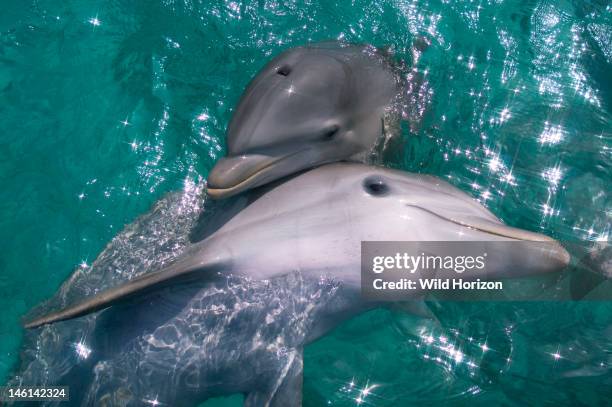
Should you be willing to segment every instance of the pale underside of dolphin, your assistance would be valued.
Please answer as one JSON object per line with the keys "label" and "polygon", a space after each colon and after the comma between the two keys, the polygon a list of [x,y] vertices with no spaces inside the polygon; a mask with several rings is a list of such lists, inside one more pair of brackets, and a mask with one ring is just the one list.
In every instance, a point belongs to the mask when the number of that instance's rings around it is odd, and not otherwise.
{"label": "pale underside of dolphin", "polygon": [[[40,317],[26,323],[27,328],[76,317],[110,306],[115,303],[173,283],[198,279],[213,280],[227,274],[244,275],[257,280],[266,280],[295,270],[308,277],[331,276],[357,292],[360,286],[360,245],[362,241],[517,241],[525,244],[511,246],[516,253],[500,253],[486,277],[519,277],[562,268],[570,262],[568,253],[551,239],[543,235],[506,226],[477,201],[438,178],[357,164],[340,163],[323,166],[300,175],[273,188],[231,219],[211,236],[187,249],[183,255],[165,269],[136,278],[121,286],[104,291],[67,308]],[[526,256],[537,241],[554,243],[554,251]],[[537,259],[529,264],[521,264],[521,259]]]}
{"label": "pale underside of dolphin", "polygon": [[214,198],[227,197],[320,164],[345,160],[363,161],[373,163],[382,153],[394,132],[389,131],[398,115],[397,105],[401,95],[402,81],[397,69],[391,66],[390,58],[371,46],[336,43],[323,43],[289,49],[273,59],[255,76],[240,99],[227,130],[228,155],[217,162],[208,177],[208,194]]}

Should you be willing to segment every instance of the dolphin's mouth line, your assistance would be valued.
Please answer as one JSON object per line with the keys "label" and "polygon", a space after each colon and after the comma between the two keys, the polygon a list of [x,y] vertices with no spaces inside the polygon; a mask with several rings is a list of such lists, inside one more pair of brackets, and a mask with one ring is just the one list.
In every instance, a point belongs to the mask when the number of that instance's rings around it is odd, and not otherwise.
{"label": "dolphin's mouth line", "polygon": [[232,186],[225,188],[207,188],[208,193],[213,196],[224,195],[233,192],[250,183],[255,178],[264,171],[273,166],[300,153],[301,153],[307,150],[303,149],[278,158],[270,162],[259,168],[247,177],[238,183]]}
{"label": "dolphin's mouth line", "polygon": [[477,225],[451,218],[445,216],[417,205],[410,204],[406,204],[407,207],[415,208],[452,223],[475,230],[502,237],[518,240],[540,242],[556,242],[555,240],[547,236],[527,231],[526,231],[503,225],[506,230],[514,232],[514,234],[508,232],[504,233],[500,228],[496,228],[494,224],[489,225],[483,224]]}

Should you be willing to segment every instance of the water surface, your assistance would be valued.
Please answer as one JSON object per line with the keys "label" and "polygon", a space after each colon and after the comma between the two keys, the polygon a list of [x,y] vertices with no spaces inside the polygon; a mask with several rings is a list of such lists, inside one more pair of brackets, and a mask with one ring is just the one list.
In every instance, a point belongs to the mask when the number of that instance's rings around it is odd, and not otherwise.
{"label": "water surface", "polygon": [[[0,376],[7,379],[17,360],[22,333],[18,321],[27,310],[51,295],[75,268],[88,266],[115,235],[169,191],[179,190],[202,180],[225,150],[224,131],[236,102],[251,77],[272,57],[283,49],[308,42],[335,39],[387,47],[409,67],[412,99],[406,108],[405,155],[398,165],[405,170],[440,175],[480,200],[510,225],[545,233],[562,240],[608,241],[612,214],[611,190],[612,7],[603,1],[473,1],[469,2],[427,1],[234,2],[210,1],[12,1],[4,1],[0,22],[0,239],[4,245],[0,260]],[[396,405],[416,401],[430,405],[460,405],[465,402],[520,405],[545,401],[574,405],[604,403],[611,385],[612,307],[609,303],[443,304],[436,310],[440,325],[386,310],[371,312],[349,322],[305,350],[305,405]],[[238,398],[217,401],[220,405],[240,403]]]}

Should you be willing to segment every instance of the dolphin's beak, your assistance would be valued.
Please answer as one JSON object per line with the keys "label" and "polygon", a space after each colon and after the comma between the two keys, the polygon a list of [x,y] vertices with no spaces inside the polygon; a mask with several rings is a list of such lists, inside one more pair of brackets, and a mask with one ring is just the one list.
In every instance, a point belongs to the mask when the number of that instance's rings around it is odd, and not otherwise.
{"label": "dolphin's beak", "polygon": [[472,238],[483,242],[488,249],[490,255],[495,258],[494,262],[499,265],[503,265],[502,269],[509,270],[514,270],[514,276],[525,275],[533,275],[562,270],[570,263],[571,257],[567,250],[556,240],[545,235],[505,225],[491,215],[488,211],[481,216],[452,214],[442,210],[432,210],[414,205],[408,205],[429,213],[439,219],[471,230]]}
{"label": "dolphin's beak", "polygon": [[275,157],[259,154],[253,154],[225,157],[219,160],[209,174],[208,179],[208,194],[214,199],[218,199],[225,198],[264,184],[287,175],[292,172],[290,168],[284,164],[288,163],[291,158],[301,151],[291,153]]}
{"label": "dolphin's beak", "polygon": [[516,265],[524,269],[527,274],[534,274],[558,271],[564,268],[570,263],[571,257],[567,250],[558,242],[554,239],[542,234],[516,228],[499,223],[490,222],[485,220],[475,219],[467,219],[463,225],[486,234],[492,237],[498,237],[502,239],[507,239],[512,243],[506,243],[506,249],[514,259]]}

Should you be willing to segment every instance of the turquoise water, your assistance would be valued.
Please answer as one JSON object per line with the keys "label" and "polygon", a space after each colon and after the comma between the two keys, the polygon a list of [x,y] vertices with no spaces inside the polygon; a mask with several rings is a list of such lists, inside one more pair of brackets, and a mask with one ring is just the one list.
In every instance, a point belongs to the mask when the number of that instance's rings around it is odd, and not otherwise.
{"label": "turquoise water", "polygon": [[[108,241],[167,192],[183,188],[186,180],[201,181],[224,151],[224,131],[236,102],[251,77],[279,50],[312,41],[339,39],[390,47],[397,58],[414,67],[412,100],[403,129],[406,140],[402,169],[441,176],[478,198],[509,224],[588,245],[609,240],[612,207],[609,192],[611,188],[612,8],[605,2],[417,2],[399,1],[365,2],[239,2],[4,1],[0,23],[0,239],[4,247],[0,259],[0,371],[4,383],[18,359],[21,337],[20,316],[51,295],[79,264],[90,264]],[[355,405],[361,388],[374,386],[364,400],[366,405],[397,405],[420,402],[427,405],[498,402],[513,406],[532,403],[605,404],[612,384],[612,307],[611,303],[441,304],[436,310],[440,325],[386,310],[373,311],[348,322],[305,350],[305,405]],[[217,405],[239,404],[240,398],[217,401]],[[448,350],[447,342],[461,349],[461,358]]]}

